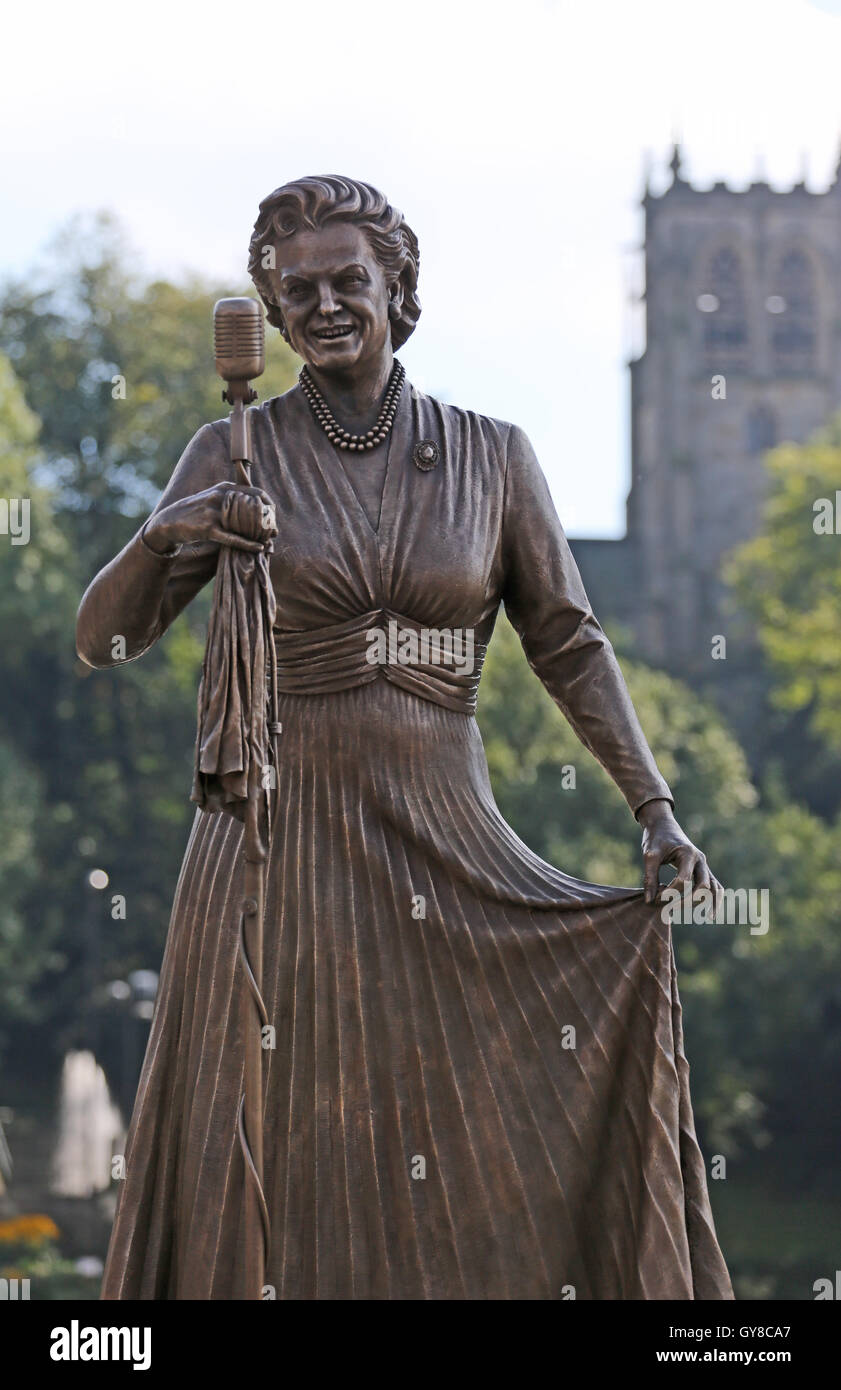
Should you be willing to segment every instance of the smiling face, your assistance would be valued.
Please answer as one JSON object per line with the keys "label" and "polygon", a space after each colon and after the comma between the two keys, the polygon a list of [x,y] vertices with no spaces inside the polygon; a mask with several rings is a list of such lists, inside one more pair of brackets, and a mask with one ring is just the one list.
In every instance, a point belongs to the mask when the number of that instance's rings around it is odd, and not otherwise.
{"label": "smiling face", "polygon": [[278,243],[276,268],[270,275],[277,304],[281,310],[291,345],[309,366],[326,373],[355,374],[381,361],[392,352],[388,302],[399,302],[400,285],[389,286],[363,229],[348,221],[332,221],[317,230],[303,229]]}

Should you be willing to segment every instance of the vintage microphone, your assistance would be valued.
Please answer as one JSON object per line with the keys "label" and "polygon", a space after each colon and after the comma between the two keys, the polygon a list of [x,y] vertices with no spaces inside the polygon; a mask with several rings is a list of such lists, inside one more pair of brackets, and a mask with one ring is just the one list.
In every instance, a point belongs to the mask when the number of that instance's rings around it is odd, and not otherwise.
{"label": "vintage microphone", "polygon": [[250,388],[250,381],[263,374],[265,367],[265,338],[263,312],[259,302],[247,297],[219,299],[214,306],[214,339],[216,372],[228,385],[221,398],[233,406],[231,417],[231,459],[241,470],[240,481],[250,486],[250,427],[245,406],[255,400],[257,393]]}
{"label": "vintage microphone", "polygon": [[[244,1202],[246,1298],[262,1299],[270,1239],[270,1223],[263,1185],[263,1123],[264,1119],[263,1030],[269,1024],[262,992],[265,876],[271,818],[265,768],[253,754],[270,740],[275,770],[278,763],[277,739],[279,735],[276,656],[272,632],[274,605],[265,555],[224,549],[220,555],[221,578],[217,573],[217,605],[221,613],[229,613],[224,597],[231,584],[245,585],[253,608],[249,616],[256,629],[247,643],[252,662],[249,681],[252,709],[244,711],[249,752],[245,805],[237,807],[244,824],[244,892],[239,931],[239,959],[242,972],[240,1008],[244,1051],[244,1089],[239,1108],[238,1135],[245,1168]],[[227,384],[222,399],[231,405],[230,455],[239,484],[251,486],[252,443],[248,405],[257,397],[249,383],[264,372],[265,359],[263,310],[259,302],[249,298],[219,299],[214,308],[215,369]],[[274,517],[263,512],[263,528],[274,530]],[[270,714],[256,702],[270,700]],[[239,637],[231,630],[226,639],[235,644]],[[263,654],[257,669],[255,653]],[[253,538],[264,539],[265,529]]]}

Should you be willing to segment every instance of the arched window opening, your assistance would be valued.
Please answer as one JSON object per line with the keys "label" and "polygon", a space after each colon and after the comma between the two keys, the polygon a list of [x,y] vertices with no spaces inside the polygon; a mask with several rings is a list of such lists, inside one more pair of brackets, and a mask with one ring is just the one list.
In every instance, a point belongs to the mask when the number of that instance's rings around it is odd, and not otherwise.
{"label": "arched window opening", "polygon": [[790,251],[782,258],[774,285],[774,292],[766,302],[766,308],[775,315],[771,338],[775,370],[782,374],[800,374],[813,371],[816,363],[816,300],[813,268],[807,256],[801,251]]}
{"label": "arched window opening", "polygon": [[748,366],[748,327],[741,262],[736,252],[729,248],[721,248],[710,258],[704,291],[698,298],[698,307],[704,314],[704,353],[706,367],[719,372],[728,368],[743,368]]}

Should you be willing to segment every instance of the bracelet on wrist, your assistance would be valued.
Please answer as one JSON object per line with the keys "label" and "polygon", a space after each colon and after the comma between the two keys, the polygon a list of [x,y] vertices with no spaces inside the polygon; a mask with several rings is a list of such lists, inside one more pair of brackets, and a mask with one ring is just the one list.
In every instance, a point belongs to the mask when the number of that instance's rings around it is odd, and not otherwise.
{"label": "bracelet on wrist", "polygon": [[[640,805],[635,813],[635,818],[641,824],[644,812],[648,809],[648,816],[655,815],[658,817],[669,814],[674,814],[674,803],[669,797],[652,797]],[[649,808],[656,805],[659,809],[653,813]]]}

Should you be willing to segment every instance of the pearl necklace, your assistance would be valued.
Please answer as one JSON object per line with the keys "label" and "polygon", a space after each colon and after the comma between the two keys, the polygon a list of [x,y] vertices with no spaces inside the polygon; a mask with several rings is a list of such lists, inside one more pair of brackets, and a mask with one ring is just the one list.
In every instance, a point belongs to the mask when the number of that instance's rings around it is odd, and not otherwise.
{"label": "pearl necklace", "polygon": [[335,447],[352,451],[362,451],[374,449],[386,439],[393,425],[396,411],[406,374],[402,363],[395,360],[386,394],[375,425],[363,435],[355,435],[339,426],[305,365],[299,376],[299,383],[316,420]]}

